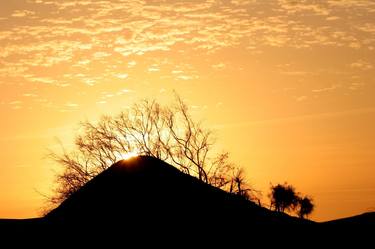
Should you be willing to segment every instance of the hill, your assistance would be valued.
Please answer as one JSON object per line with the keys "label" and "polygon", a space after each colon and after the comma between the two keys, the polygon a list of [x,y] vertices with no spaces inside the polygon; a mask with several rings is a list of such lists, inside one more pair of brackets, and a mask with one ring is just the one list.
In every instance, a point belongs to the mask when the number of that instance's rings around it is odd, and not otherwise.
{"label": "hill", "polygon": [[20,220],[0,219],[0,233],[2,237],[23,244],[34,240],[34,244],[52,241],[66,244],[70,246],[75,240],[81,243],[94,245],[98,241],[109,243],[123,243],[124,239],[137,243],[152,244],[158,241],[163,244],[171,238],[183,242],[191,244],[204,238],[205,243],[219,245],[223,242],[238,243],[257,241],[263,241],[270,245],[289,245],[297,240],[311,241],[317,245],[322,241],[329,241],[334,244],[345,243],[346,239],[364,242],[369,240],[373,236],[364,236],[369,230],[367,225],[374,225],[375,212],[334,221],[319,223],[304,220],[271,211],[243,198],[226,192],[206,184],[191,176],[183,173],[174,167],[158,159],[145,156],[140,156],[129,160],[118,162],[91,180],[75,193],[44,217],[33,219]]}
{"label": "hill", "polygon": [[375,212],[368,212],[362,214],[353,216],[329,221],[321,223],[329,226],[370,226],[375,229]]}
{"label": "hill", "polygon": [[262,225],[275,225],[298,224],[304,223],[299,219],[270,211],[238,196],[233,195],[204,183],[193,177],[183,173],[174,167],[156,158],[144,156],[140,156],[135,158],[118,162],[90,181],[78,191],[45,217],[46,223],[66,225],[77,224],[81,225],[94,224],[118,225],[127,224],[127,226],[138,227],[147,224],[147,228],[161,224],[176,227],[188,226],[192,225],[209,228],[219,226],[237,226],[241,224]]}

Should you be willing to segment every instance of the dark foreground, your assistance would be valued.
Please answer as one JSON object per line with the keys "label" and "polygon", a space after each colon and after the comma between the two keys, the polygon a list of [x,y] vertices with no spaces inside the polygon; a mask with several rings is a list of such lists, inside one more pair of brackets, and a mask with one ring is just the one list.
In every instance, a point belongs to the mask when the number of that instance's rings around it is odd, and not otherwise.
{"label": "dark foreground", "polygon": [[[112,242],[118,240],[132,240],[140,237],[139,243],[151,243],[153,238],[168,241],[172,238],[186,241],[205,240],[210,243],[231,242],[247,242],[266,237],[271,239],[266,243],[279,244],[288,243],[294,239],[309,239],[312,243],[324,238],[332,239],[337,232],[342,235],[349,234],[353,237],[356,234],[361,236],[360,241],[364,241],[367,237],[367,232],[373,231],[375,227],[375,213],[369,213],[354,217],[322,223],[304,220],[271,211],[245,199],[225,192],[204,183],[155,158],[142,156],[130,160],[118,162],[89,182],[58,207],[42,218],[21,220],[0,220],[0,231],[4,238],[10,238],[17,234],[18,239],[28,237],[34,240],[46,238],[64,242],[77,239],[82,242],[91,243],[112,237]],[[14,242],[26,242],[21,239]]]}

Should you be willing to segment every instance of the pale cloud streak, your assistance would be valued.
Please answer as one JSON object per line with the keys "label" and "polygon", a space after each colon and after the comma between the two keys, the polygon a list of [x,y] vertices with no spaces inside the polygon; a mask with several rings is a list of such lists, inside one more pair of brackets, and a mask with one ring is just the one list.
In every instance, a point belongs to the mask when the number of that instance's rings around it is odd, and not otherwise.
{"label": "pale cloud streak", "polygon": [[16,10],[16,12],[15,10],[11,16],[14,17],[20,17],[31,16],[35,14],[35,12],[27,10]]}
{"label": "pale cloud streak", "polygon": [[317,89],[313,89],[312,92],[317,93],[330,92],[335,90],[341,86],[337,84],[335,85],[333,85],[329,87],[321,88]]}
{"label": "pale cloud streak", "polygon": [[278,118],[272,119],[258,120],[241,122],[221,124],[215,125],[215,129],[223,129],[240,127],[244,127],[262,125],[275,125],[289,123],[303,122],[307,122],[313,120],[327,119],[331,119],[349,116],[353,116],[367,114],[371,114],[375,113],[375,107],[371,107],[367,108],[363,108],[346,110],[334,112],[327,112],[310,114]]}
{"label": "pale cloud streak", "polygon": [[368,70],[373,69],[373,65],[370,63],[366,61],[362,60],[357,60],[359,61],[356,61],[350,64],[350,67],[354,69],[364,70]]}

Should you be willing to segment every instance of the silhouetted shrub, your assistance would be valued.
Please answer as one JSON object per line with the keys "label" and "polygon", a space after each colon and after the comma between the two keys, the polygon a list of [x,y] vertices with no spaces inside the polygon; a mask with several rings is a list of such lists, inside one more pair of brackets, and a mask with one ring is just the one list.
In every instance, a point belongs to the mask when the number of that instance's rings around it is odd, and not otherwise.
{"label": "silhouetted shrub", "polygon": [[313,212],[314,208],[314,206],[312,198],[306,196],[304,197],[299,198],[298,203],[297,213],[300,218],[304,218],[311,214]]}
{"label": "silhouetted shrub", "polygon": [[284,185],[278,184],[274,186],[271,186],[271,192],[270,196],[271,202],[271,208],[273,207],[275,211],[279,212],[283,212],[287,210],[294,210],[298,203],[298,196],[295,191],[294,187],[286,183],[282,184]]}
{"label": "silhouetted shrub", "polygon": [[296,213],[301,219],[305,218],[313,212],[314,206],[312,198],[307,196],[301,197],[300,193],[297,193],[295,189],[292,185],[289,185],[286,183],[283,184],[271,185],[271,195],[270,193],[271,208],[278,212],[292,211],[296,211]]}

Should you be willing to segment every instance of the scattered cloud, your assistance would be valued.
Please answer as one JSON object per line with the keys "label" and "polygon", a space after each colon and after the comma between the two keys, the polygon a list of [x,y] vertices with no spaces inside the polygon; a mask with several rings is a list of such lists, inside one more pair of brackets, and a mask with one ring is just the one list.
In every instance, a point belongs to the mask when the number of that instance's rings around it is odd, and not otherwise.
{"label": "scattered cloud", "polygon": [[30,77],[26,76],[30,82],[33,82],[45,84],[52,84],[56,83],[56,80],[52,78],[48,77],[36,77],[32,76]]}
{"label": "scattered cloud", "polygon": [[306,0],[301,1],[281,0],[278,1],[281,7],[282,8],[286,10],[288,14],[303,13],[310,13],[318,15],[326,16],[330,14],[330,10],[323,3],[325,2],[315,1],[304,1]]}
{"label": "scattered cloud", "polygon": [[8,103],[11,105],[18,105],[23,103],[24,102],[20,101],[16,100],[18,101],[12,101]]}
{"label": "scattered cloud", "polygon": [[[260,1],[232,1],[228,4],[218,5],[213,1],[181,3],[173,1],[164,1],[157,5],[142,1],[30,1],[30,4],[52,5],[61,12],[37,13],[30,10],[16,10],[12,15],[26,20],[41,13],[46,17],[31,21],[26,25],[12,26],[0,32],[0,55],[8,64],[7,58],[29,55],[23,61],[22,65],[47,67],[70,61],[84,50],[90,51],[92,59],[102,59],[118,54],[126,57],[158,51],[169,51],[177,44],[186,44],[190,49],[207,51],[211,53],[223,48],[241,45],[258,50],[260,46],[304,48],[314,46],[328,46],[337,45],[358,49],[362,47],[364,42],[357,38],[356,30],[375,34],[373,22],[362,22],[358,20],[348,23],[339,16],[346,16],[349,8],[355,8],[349,12],[354,13],[356,8],[370,12],[375,5],[366,1],[332,1],[324,2],[279,0],[275,3]],[[65,12],[82,8],[80,14],[74,18],[66,17]],[[314,22],[303,19],[300,15],[312,15],[318,19]],[[336,25],[326,26],[326,20],[340,22]],[[89,59],[82,59],[77,64],[85,65],[89,64]],[[367,47],[373,47],[375,39],[367,41]],[[135,60],[128,63],[129,68],[135,66]],[[12,40],[23,41],[18,44],[8,42]],[[354,26],[347,30],[346,25]],[[98,52],[98,48],[106,49]],[[79,41],[75,38],[79,36]]]}
{"label": "scattered cloud", "polygon": [[128,67],[128,68],[132,68],[137,64],[136,61],[130,61],[127,63]]}
{"label": "scattered cloud", "polygon": [[65,107],[68,107],[75,108],[79,106],[79,104],[73,103],[71,102],[69,102],[65,104]]}
{"label": "scattered cloud", "polygon": [[333,85],[329,87],[321,88],[317,89],[313,89],[312,92],[316,93],[329,92],[334,90],[340,87],[340,85],[336,84],[337,85]]}
{"label": "scattered cloud", "polygon": [[94,58],[98,59],[102,59],[102,58],[110,56],[111,54],[107,52],[95,52],[93,55]]}
{"label": "scattered cloud", "polygon": [[362,60],[357,60],[359,61],[356,61],[350,64],[350,67],[356,69],[364,70],[368,70],[373,69],[373,65],[366,61]]}
{"label": "scattered cloud", "polygon": [[363,0],[347,0],[343,1],[339,0],[328,0],[327,2],[330,6],[331,7],[338,7],[347,9],[350,8],[361,8],[366,10],[369,12],[373,12],[373,9],[371,8],[375,7],[375,3],[373,1]]}
{"label": "scattered cloud", "polygon": [[124,93],[131,93],[136,91],[129,89],[128,89],[123,89],[119,92]]}
{"label": "scattered cloud", "polygon": [[21,96],[28,97],[36,97],[39,95],[32,93],[25,93]]}
{"label": "scattered cloud", "polygon": [[325,19],[328,21],[331,21],[338,20],[341,18],[337,16],[329,16]]}
{"label": "scattered cloud", "polygon": [[197,76],[189,75],[179,75],[175,78],[179,80],[185,80],[183,81],[190,80],[197,78]]}
{"label": "scattered cloud", "polygon": [[281,71],[281,73],[285,75],[296,76],[302,76],[306,75],[311,74],[310,72],[302,71]]}
{"label": "scattered cloud", "polygon": [[306,100],[308,97],[306,96],[298,96],[300,97],[296,97],[296,101],[299,102]]}
{"label": "scattered cloud", "polygon": [[161,70],[156,66],[151,66],[153,67],[149,67],[148,70],[150,72],[157,72]]}
{"label": "scattered cloud", "polygon": [[12,14],[11,16],[14,17],[21,17],[30,16],[35,14],[35,12],[27,10],[15,10]]}
{"label": "scattered cloud", "polygon": [[125,73],[119,73],[121,74],[116,74],[116,77],[121,79],[125,79],[128,78],[129,75]]}
{"label": "scattered cloud", "polygon": [[352,91],[356,91],[364,87],[366,85],[363,83],[351,83],[348,88],[348,89]]}
{"label": "scattered cloud", "polygon": [[220,70],[225,68],[227,66],[223,63],[220,63],[212,65],[212,69],[213,68],[217,70]]}
{"label": "scattered cloud", "polygon": [[292,116],[279,118],[260,120],[247,121],[241,122],[221,124],[216,125],[215,128],[220,129],[227,128],[244,127],[256,125],[273,125],[289,123],[301,122],[313,120],[330,119],[343,117],[360,115],[364,114],[375,113],[375,107],[371,107],[369,108],[363,108],[343,110],[340,111],[330,112],[312,113],[312,114]]}
{"label": "scattered cloud", "polygon": [[[181,67],[182,62],[166,65],[143,60],[143,58],[179,58],[190,63],[193,57],[207,57],[220,58],[207,65],[210,70],[231,70],[219,55],[227,49],[248,48],[244,52],[255,56],[261,54],[268,49],[278,49],[298,51],[305,49],[334,47],[356,51],[373,51],[375,47],[375,22],[372,17],[375,9],[375,2],[363,0],[294,1],[288,0],[259,1],[251,0],[233,0],[220,3],[211,0],[182,2],[169,0],[162,1],[122,0],[82,1],[28,0],[27,4],[1,18],[5,24],[0,32],[0,82],[10,82],[16,85],[32,84],[41,87],[59,87],[72,88],[79,84],[92,88],[104,82],[125,80],[136,80],[133,76],[142,72],[159,73],[154,75],[158,75],[184,81],[202,78],[202,73],[194,68]],[[348,64],[351,69],[367,71],[374,68],[370,59],[365,58]],[[293,76],[312,76],[305,69],[288,68],[277,73]],[[315,93],[329,91],[331,85],[314,90]],[[360,85],[351,85],[349,89],[359,89]]]}
{"label": "scattered cloud", "polygon": [[11,109],[16,110],[22,109],[23,105],[23,101],[17,100],[13,100],[15,101],[12,101],[8,103]]}

